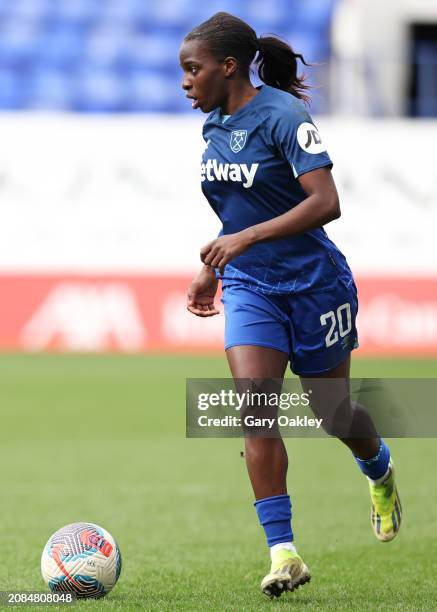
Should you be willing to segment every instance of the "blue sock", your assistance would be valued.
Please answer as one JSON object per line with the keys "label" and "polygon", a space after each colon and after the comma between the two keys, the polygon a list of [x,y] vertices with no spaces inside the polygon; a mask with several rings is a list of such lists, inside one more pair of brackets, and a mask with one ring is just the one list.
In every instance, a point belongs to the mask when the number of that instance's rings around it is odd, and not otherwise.
{"label": "blue sock", "polygon": [[263,527],[266,535],[268,547],[271,547],[280,543],[293,541],[293,534],[291,524],[291,503],[289,495],[283,494],[266,498],[259,500],[254,503],[260,523]]}
{"label": "blue sock", "polygon": [[355,460],[363,474],[373,480],[380,478],[386,473],[389,465],[390,457],[390,451],[383,439],[380,439],[380,447],[377,455],[367,460],[358,458],[354,456]]}

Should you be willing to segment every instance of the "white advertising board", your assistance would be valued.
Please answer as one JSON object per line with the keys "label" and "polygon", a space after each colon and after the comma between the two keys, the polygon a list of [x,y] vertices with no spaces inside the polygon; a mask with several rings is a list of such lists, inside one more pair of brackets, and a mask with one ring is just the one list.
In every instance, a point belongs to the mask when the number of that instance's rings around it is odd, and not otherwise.
{"label": "white advertising board", "polygon": [[[97,117],[14,114],[0,116],[0,271],[4,273],[37,272],[94,272],[177,273],[190,272],[197,269],[199,248],[217,235],[220,224],[201,193],[199,165],[204,144],[201,135],[202,119],[170,116]],[[329,225],[326,230],[347,256],[355,272],[375,274],[428,274],[436,271],[435,229],[437,225],[437,122],[391,121],[344,121],[321,119],[316,121],[334,162],[334,174],[340,194],[343,214],[341,219]]]}

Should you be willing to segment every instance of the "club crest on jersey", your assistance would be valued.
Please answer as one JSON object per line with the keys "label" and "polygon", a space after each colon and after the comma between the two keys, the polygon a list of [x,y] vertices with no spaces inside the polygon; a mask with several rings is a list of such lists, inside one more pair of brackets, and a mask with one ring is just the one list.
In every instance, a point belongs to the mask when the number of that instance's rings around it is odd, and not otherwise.
{"label": "club crest on jersey", "polygon": [[235,153],[239,153],[244,147],[246,143],[247,137],[247,130],[235,130],[231,132],[230,146],[231,150]]}

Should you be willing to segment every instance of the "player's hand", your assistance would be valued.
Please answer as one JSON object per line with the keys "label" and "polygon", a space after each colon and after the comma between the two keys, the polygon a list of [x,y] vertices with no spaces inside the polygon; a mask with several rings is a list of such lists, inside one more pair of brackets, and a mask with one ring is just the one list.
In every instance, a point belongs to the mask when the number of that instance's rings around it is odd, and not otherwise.
{"label": "player's hand", "polygon": [[187,301],[187,308],[189,312],[201,317],[209,317],[220,313],[215,307],[214,300],[218,286],[218,281],[215,275],[214,269],[205,265],[197,276],[193,280],[188,290]]}
{"label": "player's hand", "polygon": [[245,251],[252,243],[249,231],[244,230],[233,234],[223,235],[210,242],[203,247],[200,252],[200,257],[203,263],[214,268],[219,268],[220,273],[223,277],[225,265],[233,259]]}

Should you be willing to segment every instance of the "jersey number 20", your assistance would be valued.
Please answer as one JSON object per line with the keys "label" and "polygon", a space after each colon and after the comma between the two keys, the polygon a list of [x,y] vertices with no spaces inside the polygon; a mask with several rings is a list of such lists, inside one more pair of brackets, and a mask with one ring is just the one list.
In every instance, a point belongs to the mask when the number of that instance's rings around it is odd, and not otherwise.
{"label": "jersey number 20", "polygon": [[[331,325],[325,339],[326,347],[329,347],[338,342],[339,338],[347,335],[352,330],[352,323],[351,308],[349,303],[345,303],[338,307],[335,314],[335,311],[330,311],[321,315],[320,320],[322,326]],[[344,324],[344,319],[346,319],[346,327]],[[338,324],[338,332],[337,329],[337,322]]]}

